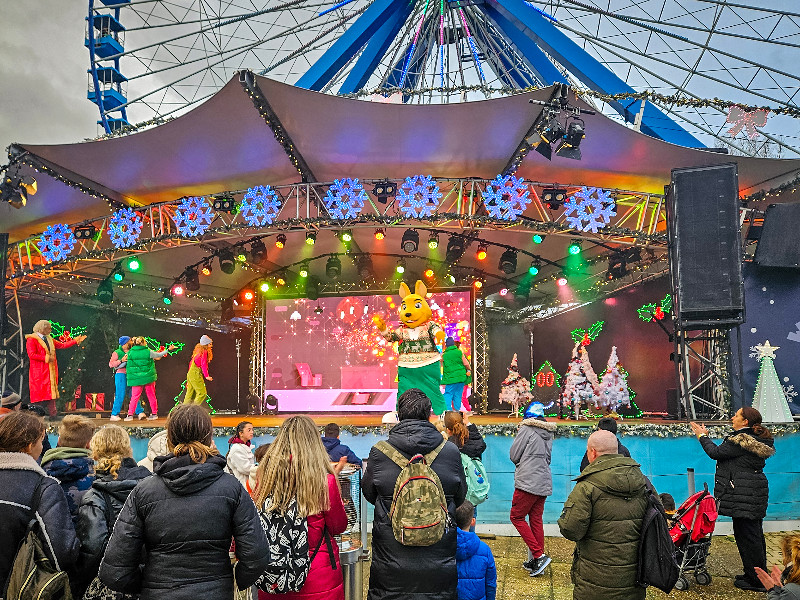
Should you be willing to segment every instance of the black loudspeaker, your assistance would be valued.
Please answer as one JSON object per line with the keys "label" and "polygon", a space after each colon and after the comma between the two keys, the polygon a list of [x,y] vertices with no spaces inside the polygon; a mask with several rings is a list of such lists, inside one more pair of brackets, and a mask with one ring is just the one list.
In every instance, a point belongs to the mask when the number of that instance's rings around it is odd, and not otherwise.
{"label": "black loudspeaker", "polygon": [[800,202],[791,204],[772,204],[768,206],[764,216],[764,221],[754,259],[759,266],[800,269],[800,238],[797,234],[797,226],[800,221]]}
{"label": "black loudspeaker", "polygon": [[678,391],[674,388],[666,389],[666,405],[667,419],[676,420],[680,419],[681,412],[680,408]]}
{"label": "black loudspeaker", "polygon": [[670,268],[678,318],[682,325],[714,326],[737,325],[744,321],[744,289],[742,275],[742,256],[739,219],[738,176],[736,163],[717,166],[673,169],[667,205],[670,252]]}

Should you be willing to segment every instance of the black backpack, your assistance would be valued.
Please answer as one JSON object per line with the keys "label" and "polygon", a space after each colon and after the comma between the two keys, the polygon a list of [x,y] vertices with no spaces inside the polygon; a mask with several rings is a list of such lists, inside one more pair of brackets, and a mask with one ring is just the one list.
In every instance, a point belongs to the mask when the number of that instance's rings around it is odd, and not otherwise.
{"label": "black backpack", "polygon": [[653,586],[668,594],[672,590],[680,575],[680,570],[675,558],[675,547],[672,541],[663,507],[651,489],[646,491],[647,506],[642,525],[639,542],[638,551],[637,585],[643,587]]}

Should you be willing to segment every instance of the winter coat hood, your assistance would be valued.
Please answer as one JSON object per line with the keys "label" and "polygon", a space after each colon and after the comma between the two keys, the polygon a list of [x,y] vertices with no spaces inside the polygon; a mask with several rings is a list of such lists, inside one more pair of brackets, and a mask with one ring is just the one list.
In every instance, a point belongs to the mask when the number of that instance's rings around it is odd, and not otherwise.
{"label": "winter coat hood", "polygon": [[91,451],[87,448],[78,448],[62,447],[58,446],[47,450],[42,458],[42,464],[55,460],[60,460],[83,457],[90,457]]}
{"label": "winter coat hood", "polygon": [[237,436],[235,434],[233,437],[229,438],[228,443],[230,445],[239,444],[243,444],[247,446],[251,446],[251,442],[250,441],[246,441],[246,442]]}
{"label": "winter coat hood", "polygon": [[439,446],[443,440],[442,435],[431,422],[412,419],[407,419],[402,421],[390,430],[388,437],[388,442],[394,447],[403,453],[414,455],[418,453],[427,454]]}
{"label": "winter coat hood", "polygon": [[209,456],[205,463],[194,463],[188,455],[176,456],[170,454],[166,456],[158,457],[154,460],[154,472],[162,478],[167,488],[174,493],[181,496],[193,494],[208,487],[224,474],[223,470],[226,465],[225,459],[219,456]]}
{"label": "winter coat hood", "polygon": [[554,423],[543,421],[536,417],[530,417],[520,422],[519,426],[529,426],[534,428],[552,433],[556,431],[557,427],[558,426]]}
{"label": "winter coat hood", "polygon": [[481,542],[476,533],[463,530],[459,528],[457,534],[457,542],[456,559],[459,561],[464,561],[475,555],[479,550]]}
{"label": "winter coat hood", "polygon": [[153,474],[145,467],[137,466],[136,462],[131,458],[124,458],[116,478],[113,478],[109,473],[101,472],[96,473],[98,477],[93,484],[93,488],[105,493],[124,504],[131,490],[143,479]]}
{"label": "winter coat hood", "polygon": [[166,430],[163,430],[151,437],[148,443],[147,450],[147,454],[145,458],[138,462],[139,465],[145,467],[152,472],[154,459],[158,456],[166,456],[169,452],[167,444],[167,434]]}
{"label": "winter coat hood", "polygon": [[593,478],[591,482],[604,492],[619,497],[631,497],[641,493],[645,486],[645,482],[638,463],[630,458],[615,454],[600,455],[593,463],[590,463],[574,481],[580,481],[602,472],[602,476]]}
{"label": "winter coat hood", "polygon": [[326,451],[330,454],[333,449],[337,447],[341,444],[339,438],[334,438],[322,436],[321,439]]}
{"label": "winter coat hood", "polygon": [[760,458],[767,459],[775,454],[774,439],[756,436],[752,428],[743,428],[734,432],[726,439]]}
{"label": "winter coat hood", "polygon": [[42,466],[49,475],[58,479],[62,485],[78,481],[94,473],[94,461],[90,456],[90,449],[56,447],[45,452],[42,461]]}

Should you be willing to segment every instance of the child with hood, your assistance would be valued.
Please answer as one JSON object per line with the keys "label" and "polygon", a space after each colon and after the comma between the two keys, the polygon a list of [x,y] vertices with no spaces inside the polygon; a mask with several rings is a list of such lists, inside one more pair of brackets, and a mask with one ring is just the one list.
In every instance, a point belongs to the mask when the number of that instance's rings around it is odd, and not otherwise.
{"label": "child with hood", "polygon": [[146,467],[151,473],[153,470],[154,459],[159,456],[166,456],[169,452],[167,444],[167,434],[166,430],[162,430],[149,439],[146,457],[138,462],[138,466]]}

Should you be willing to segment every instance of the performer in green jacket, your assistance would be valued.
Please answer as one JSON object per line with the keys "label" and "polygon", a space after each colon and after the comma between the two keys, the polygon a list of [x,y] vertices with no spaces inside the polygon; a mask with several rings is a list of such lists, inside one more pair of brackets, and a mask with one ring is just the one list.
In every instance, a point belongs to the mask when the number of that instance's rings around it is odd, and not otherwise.
{"label": "performer in green jacket", "polygon": [[161,352],[151,351],[146,344],[146,340],[142,337],[136,337],[131,340],[132,345],[127,354],[127,383],[131,388],[131,399],[127,416],[124,421],[134,421],[134,411],[139,402],[142,392],[146,393],[151,409],[151,414],[147,417],[150,421],[158,418],[158,403],[155,392],[155,382],[157,378],[155,360],[166,356],[170,351],[175,350],[177,346],[171,345]]}
{"label": "performer in green jacket", "polygon": [[463,353],[455,344],[455,340],[451,337],[447,337],[445,341],[445,350],[442,356],[442,378],[441,383],[445,386],[444,397],[446,406],[448,410],[460,411],[463,391],[471,371],[470,365]]}

